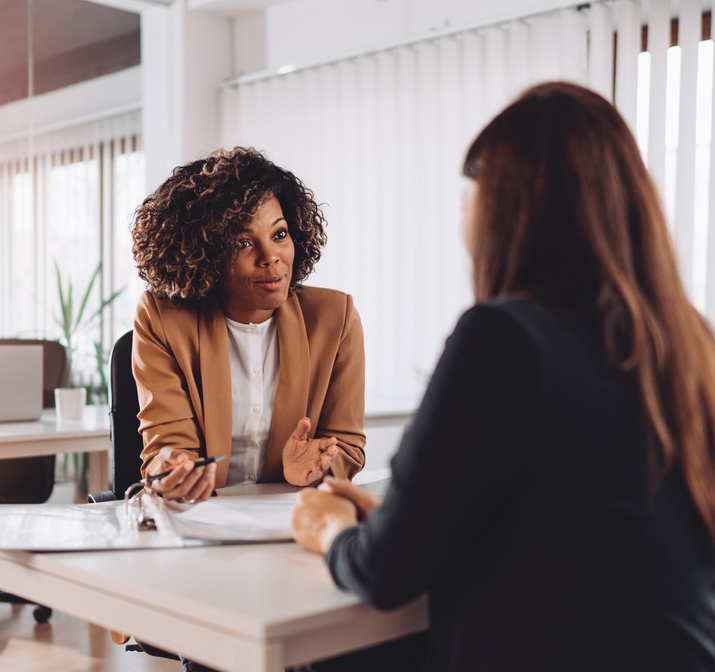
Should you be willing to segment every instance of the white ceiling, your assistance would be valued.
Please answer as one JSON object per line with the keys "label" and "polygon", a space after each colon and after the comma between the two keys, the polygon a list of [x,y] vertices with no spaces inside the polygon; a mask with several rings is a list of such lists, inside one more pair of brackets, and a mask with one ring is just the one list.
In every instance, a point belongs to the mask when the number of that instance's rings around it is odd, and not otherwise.
{"label": "white ceiling", "polygon": [[[293,1],[294,0],[188,0],[187,6],[191,9],[198,9],[215,12],[227,16],[235,16],[265,9],[271,6]],[[157,6],[166,6],[172,4],[175,0],[87,0],[87,1],[133,12],[140,12],[145,9]]]}
{"label": "white ceiling", "polygon": [[293,0],[189,0],[188,4],[189,8],[196,9],[200,9],[217,12],[222,14],[234,16],[255,11],[262,10],[274,5],[283,4]]}

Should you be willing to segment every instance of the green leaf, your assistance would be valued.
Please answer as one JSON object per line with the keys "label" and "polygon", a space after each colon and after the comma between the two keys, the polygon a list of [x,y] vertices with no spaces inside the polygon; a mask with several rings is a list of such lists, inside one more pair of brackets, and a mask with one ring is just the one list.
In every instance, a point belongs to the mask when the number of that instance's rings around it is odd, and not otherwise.
{"label": "green leaf", "polygon": [[104,300],[99,307],[91,316],[86,322],[88,324],[90,323],[100,315],[106,307],[110,305],[124,290],[124,287],[122,287],[111,295],[111,296]]}
{"label": "green leaf", "polygon": [[100,262],[96,268],[90,280],[81,302],[80,308],[73,326],[73,332],[79,327],[94,284],[101,271],[102,263]]}
{"label": "green leaf", "polygon": [[72,286],[70,281],[66,297],[65,294],[61,274],[56,260],[55,265],[60,303],[60,318],[55,318],[56,323],[60,326],[67,345],[71,346],[72,331],[71,327],[72,321]]}
{"label": "green leaf", "polygon": [[100,343],[95,340],[94,344],[97,367],[100,379],[100,393],[102,402],[106,401],[108,390],[108,383],[105,370],[106,359]]}
{"label": "green leaf", "polygon": [[[125,287],[123,287],[101,302],[98,308],[87,318],[87,310],[92,292],[97,282],[97,278],[101,277],[102,265],[101,260],[94,270],[90,279],[81,296],[79,307],[75,315],[74,289],[70,276],[67,280],[67,286],[65,287],[57,261],[55,260],[55,266],[60,304],[60,317],[54,316],[55,321],[61,329],[65,343],[70,350],[71,354],[75,355],[75,346],[73,342],[76,334],[89,326],[94,321],[101,316],[102,312],[124,291]],[[106,379],[104,368],[106,362],[100,346],[95,342],[97,366],[102,388],[100,394],[106,394]]]}

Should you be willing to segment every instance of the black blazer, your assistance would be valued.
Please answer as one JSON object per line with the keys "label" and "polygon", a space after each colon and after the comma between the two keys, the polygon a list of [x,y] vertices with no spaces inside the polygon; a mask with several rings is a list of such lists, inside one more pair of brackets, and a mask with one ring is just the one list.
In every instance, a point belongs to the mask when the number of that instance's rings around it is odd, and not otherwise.
{"label": "black blazer", "polygon": [[715,550],[676,468],[659,488],[654,485],[658,464],[647,451],[636,381],[606,363],[596,316],[573,311],[549,315],[518,299],[500,299],[469,309],[450,337],[416,417],[392,463],[393,478],[383,505],[364,524],[341,533],[326,558],[336,582],[381,608],[396,607],[427,591],[430,598],[429,670],[496,672],[686,672],[715,669]]}

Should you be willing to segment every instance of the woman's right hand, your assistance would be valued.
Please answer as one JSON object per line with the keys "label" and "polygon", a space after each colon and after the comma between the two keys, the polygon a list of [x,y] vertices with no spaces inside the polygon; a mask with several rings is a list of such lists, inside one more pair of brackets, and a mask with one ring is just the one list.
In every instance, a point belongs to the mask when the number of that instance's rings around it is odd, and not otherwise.
{"label": "woman's right hand", "polygon": [[200,467],[194,468],[194,462],[186,456],[186,452],[164,447],[159,453],[153,462],[151,472],[156,474],[171,470],[170,474],[161,479],[152,482],[145,487],[160,494],[167,500],[172,500],[182,503],[196,503],[208,500],[215,488],[216,467],[215,463]]}
{"label": "woman's right hand", "polygon": [[345,479],[337,479],[328,475],[318,487],[318,489],[343,497],[349,500],[356,506],[360,520],[366,519],[372,512],[376,508],[380,505],[382,501],[380,497],[367,492],[363,489]]}

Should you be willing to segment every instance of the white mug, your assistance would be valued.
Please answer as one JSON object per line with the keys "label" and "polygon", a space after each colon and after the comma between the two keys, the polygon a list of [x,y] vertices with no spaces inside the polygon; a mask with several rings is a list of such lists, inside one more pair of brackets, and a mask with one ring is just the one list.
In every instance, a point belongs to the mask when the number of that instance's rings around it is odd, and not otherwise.
{"label": "white mug", "polygon": [[76,388],[55,388],[54,393],[58,420],[81,420],[83,417],[83,413],[86,401],[86,388],[82,387]]}

